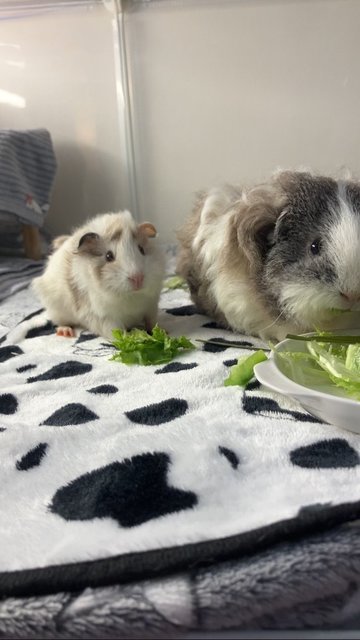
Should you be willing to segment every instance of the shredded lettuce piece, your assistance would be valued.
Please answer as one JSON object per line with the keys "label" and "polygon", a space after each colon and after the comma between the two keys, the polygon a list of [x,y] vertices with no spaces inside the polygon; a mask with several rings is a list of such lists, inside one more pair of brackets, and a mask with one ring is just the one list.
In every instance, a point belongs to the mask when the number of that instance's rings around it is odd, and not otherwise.
{"label": "shredded lettuce piece", "polygon": [[293,339],[306,341],[307,352],[277,351],[275,346],[276,356],[281,358],[287,375],[301,384],[319,389],[331,383],[344,390],[352,398],[360,400],[360,336],[347,336],[335,335],[324,332],[309,336],[286,336]]}
{"label": "shredded lettuce piece", "polygon": [[180,289],[187,289],[188,287],[186,280],[183,277],[175,275],[175,276],[170,277],[164,281],[164,286],[167,290]]}
{"label": "shredded lettuce piece", "polygon": [[[356,353],[360,350],[358,345],[349,345],[343,354],[338,349],[334,352],[331,345],[312,342],[307,345],[309,350],[314,357],[317,363],[326,371],[334,383],[345,388],[350,387],[357,388],[360,393],[360,377],[359,373],[356,369],[352,368],[355,364]],[[352,350],[348,354],[348,348],[352,346]],[[345,363],[349,362],[350,367]]]}
{"label": "shredded lettuce piece", "polygon": [[346,309],[334,308],[330,308],[328,311],[333,314],[336,315],[340,315],[346,313],[350,313],[351,311],[351,309]]}
{"label": "shredded lettuce piece", "polygon": [[110,359],[127,364],[149,365],[166,363],[172,360],[179,354],[187,350],[196,349],[196,346],[187,338],[183,336],[173,338],[169,336],[165,330],[156,325],[152,331],[151,335],[144,330],[134,328],[130,331],[123,331],[119,329],[113,330],[114,339],[113,344],[118,351]]}
{"label": "shredded lettuce piece", "polygon": [[233,365],[230,369],[229,377],[225,379],[224,384],[226,386],[245,386],[254,376],[254,366],[263,361],[267,360],[267,356],[263,350],[258,350],[250,356],[241,356],[238,360],[237,364]]}
{"label": "shredded lettuce piece", "polygon": [[350,344],[347,349],[345,360],[345,367],[350,370],[358,373],[360,381],[360,345],[354,344]]}

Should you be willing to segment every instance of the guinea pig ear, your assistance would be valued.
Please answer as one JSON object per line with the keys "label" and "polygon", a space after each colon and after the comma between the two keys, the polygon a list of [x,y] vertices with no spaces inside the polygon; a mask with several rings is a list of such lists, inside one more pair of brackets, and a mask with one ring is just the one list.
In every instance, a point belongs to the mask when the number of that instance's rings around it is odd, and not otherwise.
{"label": "guinea pig ear", "polygon": [[263,259],[271,245],[271,241],[276,223],[271,220],[265,219],[262,214],[260,219],[252,216],[238,226],[238,230],[237,232],[239,244],[251,263],[256,257],[257,259]]}
{"label": "guinea pig ear", "polygon": [[100,236],[97,234],[92,232],[88,232],[81,237],[79,241],[77,249],[77,253],[82,254],[88,254],[98,256],[103,255],[100,246]]}
{"label": "guinea pig ear", "polygon": [[142,233],[149,238],[152,238],[157,236],[157,232],[156,228],[152,224],[148,222],[143,222],[145,223],[141,223],[138,227],[139,232]]}
{"label": "guinea pig ear", "polygon": [[268,251],[272,244],[276,222],[284,207],[270,202],[267,198],[250,204],[244,204],[235,218],[238,243],[248,260],[250,267],[263,261]]}

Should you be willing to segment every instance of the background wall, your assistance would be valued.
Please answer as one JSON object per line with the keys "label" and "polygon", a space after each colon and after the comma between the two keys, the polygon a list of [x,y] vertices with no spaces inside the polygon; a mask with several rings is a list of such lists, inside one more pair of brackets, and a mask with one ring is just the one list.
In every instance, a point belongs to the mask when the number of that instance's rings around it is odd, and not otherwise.
{"label": "background wall", "polygon": [[128,14],[127,25],[129,62],[133,84],[136,158],[141,215],[149,215],[169,237],[191,206],[193,191],[218,183],[261,180],[278,167],[310,166],[319,171],[332,172],[345,164],[360,171],[360,0],[241,0],[237,2],[154,2]]}
{"label": "background wall", "polygon": [[[0,127],[46,126],[52,134],[60,166],[47,226],[57,234],[97,211],[131,206],[140,220],[149,219],[157,225],[164,240],[174,241],[174,232],[191,207],[194,191],[222,182],[251,182],[265,178],[276,167],[310,166],[321,172],[334,172],[345,165],[360,173],[359,129],[360,97],[360,43],[359,38],[360,0],[179,0],[125,1],[126,50],[129,75],[137,193],[137,198],[132,198],[124,128],[124,105],[114,31],[114,13],[109,4],[63,9],[56,14],[52,12],[0,22]],[[1,89],[24,97],[25,109],[1,101]]]}

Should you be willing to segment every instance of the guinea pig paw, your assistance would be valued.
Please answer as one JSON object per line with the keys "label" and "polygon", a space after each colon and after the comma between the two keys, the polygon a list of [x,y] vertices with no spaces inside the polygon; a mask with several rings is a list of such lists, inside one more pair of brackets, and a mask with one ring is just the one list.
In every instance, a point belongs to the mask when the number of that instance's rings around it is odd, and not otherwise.
{"label": "guinea pig paw", "polygon": [[75,333],[72,327],[66,326],[58,326],[56,331],[56,335],[58,336],[67,337],[74,337],[75,335]]}

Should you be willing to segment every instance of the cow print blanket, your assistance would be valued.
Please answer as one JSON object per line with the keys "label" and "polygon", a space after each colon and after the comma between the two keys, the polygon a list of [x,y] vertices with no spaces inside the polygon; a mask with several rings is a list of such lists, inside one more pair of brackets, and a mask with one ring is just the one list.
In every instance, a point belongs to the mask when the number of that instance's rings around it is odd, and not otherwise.
{"label": "cow print blanket", "polygon": [[[0,569],[0,594],[19,596],[108,585],[253,553],[281,541],[329,527],[360,516],[360,437],[312,418],[289,398],[269,392],[254,380],[244,389],[222,385],[232,363],[260,341],[219,329],[210,319],[197,313],[186,290],[162,291],[158,321],[170,334],[211,341],[163,366],[126,366],[110,360],[114,347],[105,340],[83,330],[74,338],[55,337],[54,328],[32,298],[33,312],[1,338],[0,440],[1,444],[0,490],[1,500]],[[228,345],[228,341],[237,342],[239,349]]]}

